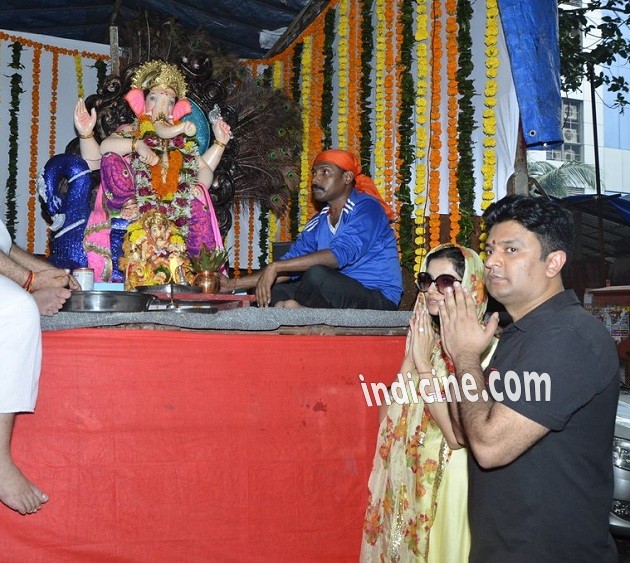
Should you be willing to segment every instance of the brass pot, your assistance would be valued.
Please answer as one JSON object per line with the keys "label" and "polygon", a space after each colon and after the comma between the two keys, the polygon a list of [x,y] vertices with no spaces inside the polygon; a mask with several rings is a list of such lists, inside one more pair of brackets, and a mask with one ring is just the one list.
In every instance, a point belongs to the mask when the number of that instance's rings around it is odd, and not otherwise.
{"label": "brass pot", "polygon": [[193,281],[193,285],[202,288],[202,293],[211,294],[217,294],[220,288],[220,280],[219,273],[215,271],[204,270],[196,275]]}

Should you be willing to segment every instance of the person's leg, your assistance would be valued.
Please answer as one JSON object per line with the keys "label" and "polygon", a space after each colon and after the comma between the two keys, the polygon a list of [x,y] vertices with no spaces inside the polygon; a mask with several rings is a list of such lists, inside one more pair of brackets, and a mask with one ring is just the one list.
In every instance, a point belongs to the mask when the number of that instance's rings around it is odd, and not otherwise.
{"label": "person's leg", "polygon": [[9,507],[23,514],[36,512],[49,497],[26,478],[15,464],[11,455],[11,440],[16,413],[33,411],[36,402],[41,361],[41,335],[39,311],[32,297],[8,279],[0,276],[0,501]]}
{"label": "person's leg", "polygon": [[341,273],[337,270],[327,266],[317,265],[307,270],[302,277],[295,299],[299,304],[305,307],[322,308],[392,310],[396,310],[396,305],[384,297],[380,291],[368,289],[357,281]]}
{"label": "person's leg", "polygon": [[296,300],[292,299],[288,299],[288,300],[276,302],[275,307],[280,308],[288,308],[290,309],[303,308]]}
{"label": "person's leg", "polygon": [[277,283],[272,286],[271,293],[270,306],[276,306],[280,301],[280,303],[291,300],[294,300],[299,286],[299,282],[287,282],[283,283]]}

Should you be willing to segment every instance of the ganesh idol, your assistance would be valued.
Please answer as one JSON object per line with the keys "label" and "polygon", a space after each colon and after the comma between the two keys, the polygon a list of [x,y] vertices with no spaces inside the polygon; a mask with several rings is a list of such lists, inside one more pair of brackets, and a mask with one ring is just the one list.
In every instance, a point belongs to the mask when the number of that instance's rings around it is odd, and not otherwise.
{"label": "ganesh idol", "polygon": [[78,134],[81,155],[91,170],[100,168],[101,182],[97,190],[94,206],[86,225],[83,241],[89,267],[94,269],[96,281],[122,281],[124,274],[119,265],[133,260],[150,263],[153,257],[143,256],[123,257],[124,240],[129,232],[138,230],[148,214],[159,213],[183,237],[187,254],[195,257],[204,246],[209,249],[221,248],[223,244],[209,192],[215,170],[231,137],[230,128],[220,116],[212,121],[213,142],[201,155],[196,137],[197,127],[193,121],[181,119],[192,112],[191,102],[186,98],[186,84],[183,76],[174,65],[160,61],[150,61],[141,65],[133,76],[132,87],[124,97],[136,117],[135,122],[121,126],[98,145],[92,133],[97,119],[95,111],[88,112],[82,99],[75,106],[74,123]]}

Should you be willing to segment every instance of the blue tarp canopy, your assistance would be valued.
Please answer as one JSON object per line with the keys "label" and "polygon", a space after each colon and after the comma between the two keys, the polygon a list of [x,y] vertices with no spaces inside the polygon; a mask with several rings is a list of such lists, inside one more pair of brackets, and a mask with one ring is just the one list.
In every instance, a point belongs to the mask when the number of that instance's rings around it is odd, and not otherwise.
{"label": "blue tarp canopy", "polygon": [[519,107],[523,137],[528,148],[546,150],[562,144],[562,109],[560,79],[560,65],[557,3],[546,0],[498,0],[500,15],[510,59],[511,68]]}
{"label": "blue tarp canopy", "polygon": [[[185,28],[203,30],[216,46],[241,58],[263,58],[285,27],[302,29],[328,4],[328,0],[154,0],[3,0],[0,9],[0,29],[53,36],[76,40],[109,44],[109,25],[121,26],[141,14],[143,10],[160,15],[164,18],[173,17]],[[529,148],[548,148],[562,144],[560,76],[557,3],[546,0],[498,0],[498,4],[518,100],[524,139]]]}
{"label": "blue tarp canopy", "polygon": [[[262,58],[271,45],[261,45],[261,32],[274,31],[288,27],[301,16],[302,12],[311,5],[320,5],[321,1],[313,0],[182,0],[174,1],[162,0],[3,0],[0,9],[0,29],[52,36],[90,42],[109,44],[109,25],[123,26],[127,22],[137,17],[144,10],[160,15],[164,18],[173,17],[183,26],[189,29],[201,29],[207,33],[214,45],[241,58]],[[281,36],[282,30],[276,36]]]}

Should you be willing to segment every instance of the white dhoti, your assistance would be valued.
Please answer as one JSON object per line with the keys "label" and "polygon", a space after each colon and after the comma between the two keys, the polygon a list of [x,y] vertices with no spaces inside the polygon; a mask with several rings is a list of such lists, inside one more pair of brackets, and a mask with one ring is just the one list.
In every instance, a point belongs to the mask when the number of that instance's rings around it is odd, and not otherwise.
{"label": "white dhoti", "polygon": [[[31,295],[10,279],[0,275],[0,414],[33,411],[36,403],[42,355],[40,316],[36,303]],[[0,249],[7,255],[10,249],[11,242],[3,223],[0,220]]]}

